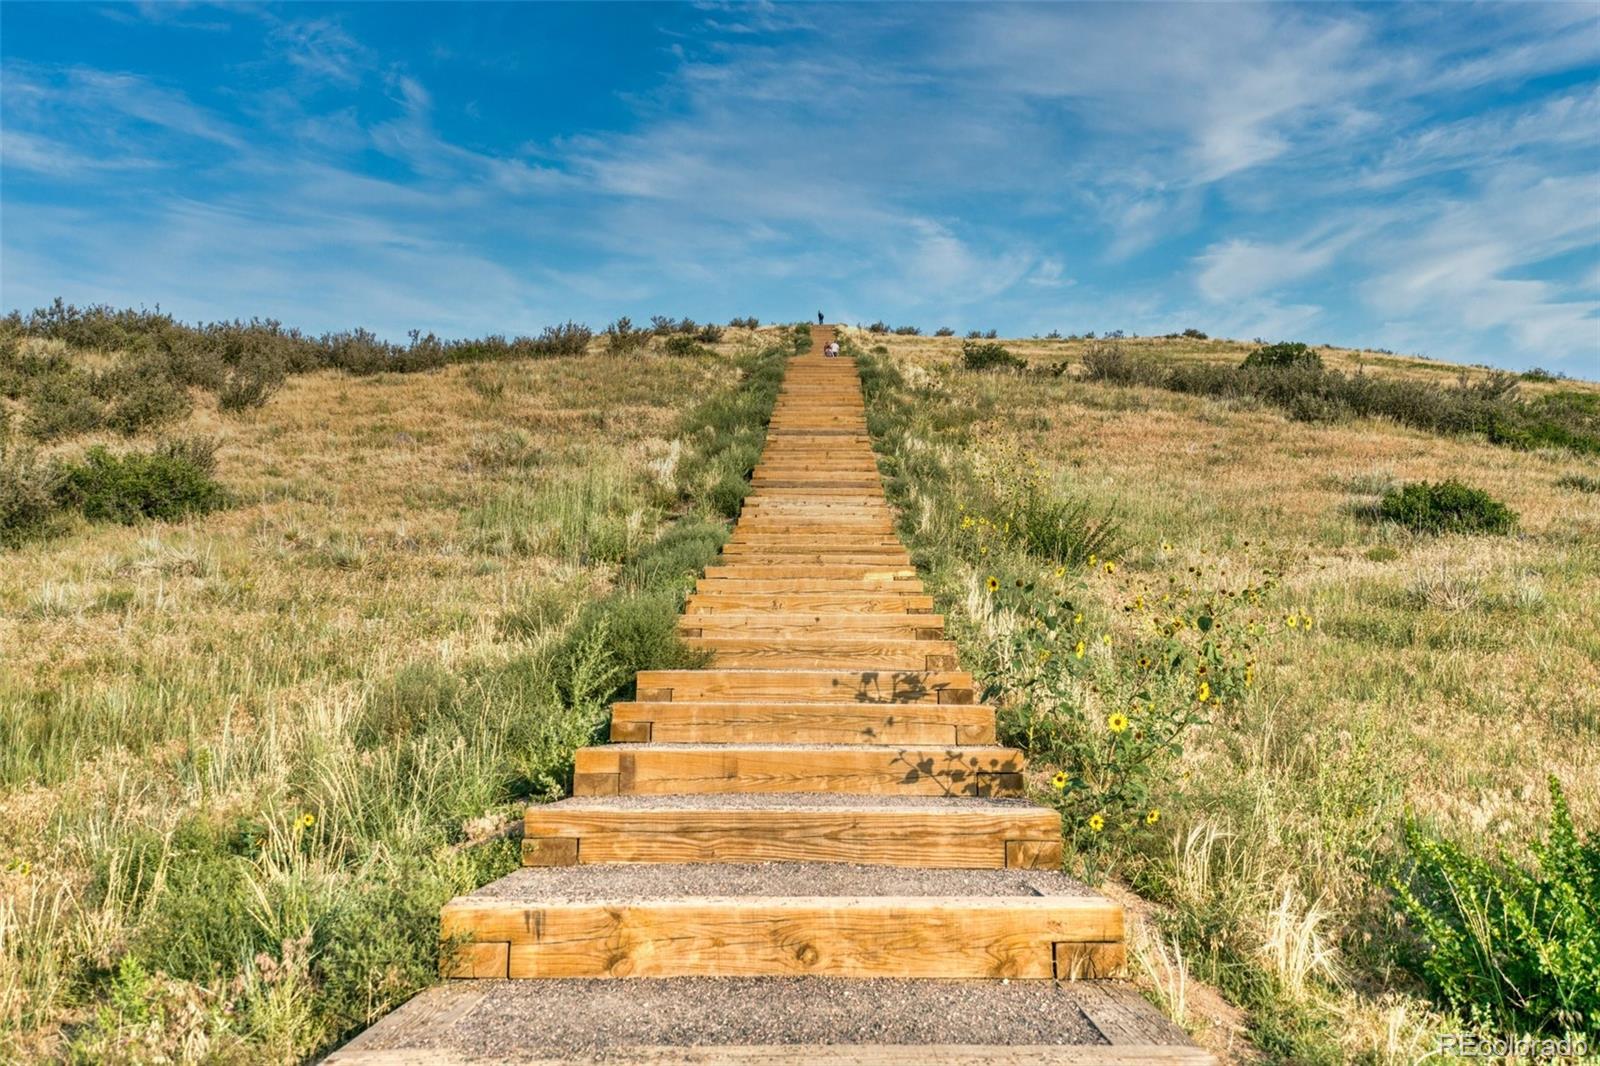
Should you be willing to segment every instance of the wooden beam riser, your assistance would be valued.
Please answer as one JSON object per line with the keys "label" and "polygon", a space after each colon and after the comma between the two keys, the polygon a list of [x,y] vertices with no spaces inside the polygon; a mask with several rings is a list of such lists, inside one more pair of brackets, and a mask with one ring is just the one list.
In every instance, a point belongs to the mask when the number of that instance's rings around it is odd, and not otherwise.
{"label": "wooden beam riser", "polygon": [[[507,976],[514,979],[593,977],[774,976],[1055,979],[1059,945],[1116,945],[1122,938],[1122,908],[1098,897],[935,898],[919,897],[665,899],[653,901],[546,904],[536,907],[464,896],[445,906],[440,927],[445,939],[467,938],[476,945],[506,944]],[[484,977],[484,959],[479,957],[463,976]]]}

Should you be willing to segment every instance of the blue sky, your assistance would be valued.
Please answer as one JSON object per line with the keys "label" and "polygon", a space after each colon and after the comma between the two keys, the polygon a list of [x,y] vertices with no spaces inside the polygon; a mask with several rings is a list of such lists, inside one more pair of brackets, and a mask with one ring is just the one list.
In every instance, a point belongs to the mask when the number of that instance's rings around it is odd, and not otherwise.
{"label": "blue sky", "polygon": [[415,326],[451,335],[528,332],[569,317],[599,325],[619,314],[796,320],[822,309],[834,319],[1035,332],[1208,330],[1211,334],[1375,346],[1457,360],[1600,374],[1600,5],[832,5],[300,4],[257,6],[5,2],[0,15],[0,306],[29,308],[52,299],[161,307],[187,319],[266,315],[314,330],[363,325],[394,337]]}

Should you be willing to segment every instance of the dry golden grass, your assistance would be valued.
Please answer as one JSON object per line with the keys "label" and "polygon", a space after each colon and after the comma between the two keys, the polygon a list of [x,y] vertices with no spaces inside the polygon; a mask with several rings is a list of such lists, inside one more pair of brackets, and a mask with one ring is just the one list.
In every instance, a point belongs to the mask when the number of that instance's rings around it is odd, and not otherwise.
{"label": "dry golden grass", "polygon": [[[374,854],[415,852],[444,878],[472,879],[472,860],[442,849],[403,789],[496,791],[503,743],[492,736],[438,753],[439,780],[385,784],[398,748],[352,750],[346,736],[363,708],[410,664],[484,670],[539,646],[502,632],[501,617],[531,598],[552,599],[569,611],[608,589],[617,567],[574,544],[563,521],[606,522],[606,534],[645,541],[663,519],[682,442],[671,439],[685,409],[735,384],[739,373],[726,354],[679,358],[607,356],[598,345],[585,357],[445,368],[434,372],[354,377],[328,371],[294,377],[264,409],[226,418],[204,397],[191,418],[165,432],[218,438],[218,473],[237,505],[181,524],[78,527],[3,555],[0,579],[0,745],[0,940],[0,1058],[63,1055],[63,1024],[85,1022],[96,1008],[77,992],[96,967],[112,966],[150,915],[117,887],[129,876],[121,856],[151,833],[174,863],[173,834],[185,823],[265,818],[263,831],[298,840],[278,823],[318,793],[327,810],[394,803]],[[280,981],[273,992],[201,979],[137,992],[166,1008],[185,997],[253,1003],[243,1034],[218,1024],[188,1032],[167,1014],[147,1032],[123,1018],[95,1039],[129,1041],[127,1057],[295,1059],[329,1039],[304,1009],[280,1003],[297,952],[286,933],[283,959],[264,970],[245,961],[241,981]],[[275,899],[289,885],[324,883],[329,899],[351,883],[336,843],[296,874],[297,846],[276,866],[265,842],[260,861],[231,866]],[[470,793],[445,804],[492,818],[506,812],[473,807]],[[451,769],[459,760],[481,761],[485,780]],[[363,831],[329,823],[326,839]],[[54,450],[71,453],[97,441],[81,438]],[[494,713],[536,715],[539,708],[509,706]]]}
{"label": "dry golden grass", "polygon": [[[1277,1030],[1273,1050],[1287,1057],[1413,1062],[1442,1022],[1393,968],[1392,950],[1402,935],[1382,897],[1405,811],[1488,852],[1501,846],[1521,856],[1549,817],[1548,773],[1561,779],[1579,825],[1600,826],[1600,540],[1600,495],[1558,483],[1564,475],[1596,476],[1600,463],[1563,454],[1519,451],[1468,438],[1438,436],[1376,419],[1309,425],[1253,405],[1078,378],[1081,342],[1004,342],[1035,365],[1072,362],[1064,376],[961,371],[959,340],[856,333],[862,348],[883,344],[911,383],[932,383],[958,409],[981,412],[973,436],[980,451],[1018,446],[1057,474],[1063,490],[1121,514],[1130,543],[1121,573],[1212,564],[1265,553],[1283,571],[1282,609],[1312,615],[1316,628],[1273,645],[1257,695],[1199,733],[1185,754],[1183,780],[1174,780],[1173,855],[1157,864],[1175,899],[1173,925],[1188,936],[1234,944],[1270,982],[1272,1001],[1297,1015],[1307,1031]],[[1521,513],[1520,529],[1510,537],[1417,535],[1372,521],[1368,509],[1389,485],[1452,477],[1486,490]],[[1155,356],[1238,362],[1251,346],[1228,342],[1134,340]],[[1162,998],[1172,998],[1173,964],[1146,941],[1146,959]],[[1325,351],[1332,366],[1387,366],[1387,357]],[[1461,368],[1405,363],[1398,372],[1454,374]],[[1593,383],[1562,382],[1563,387],[1595,391]]]}

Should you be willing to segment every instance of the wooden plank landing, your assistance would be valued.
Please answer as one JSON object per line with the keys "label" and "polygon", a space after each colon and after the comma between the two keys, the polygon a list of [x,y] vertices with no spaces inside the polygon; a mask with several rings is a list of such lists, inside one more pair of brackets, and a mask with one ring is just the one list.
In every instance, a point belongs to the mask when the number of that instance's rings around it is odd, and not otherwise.
{"label": "wooden plank landing", "polygon": [[[701,998],[723,994],[694,980],[925,981],[963,979],[971,997],[1006,980],[1101,989],[1122,1028],[1006,1038],[954,1029],[897,1040],[812,1040],[799,1028],[752,1043],[710,1035],[687,1046],[638,1034],[595,1042],[606,1061],[817,1062],[1206,1062],[1210,1060],[1117,979],[1125,965],[1122,908],[1062,876],[1060,817],[1023,799],[1023,753],[995,743],[994,709],[981,703],[901,542],[879,478],[854,361],[821,354],[835,331],[817,327],[810,353],[790,359],[746,505],[720,558],[699,580],[679,624],[681,638],[712,656],[704,669],[640,672],[634,699],[614,706],[610,743],[577,751],[572,800],[528,809],[521,872],[448,904],[441,921],[445,973],[491,985],[567,987],[569,979],[647,979]],[[374,1037],[334,1061],[393,1061],[397,1044]],[[504,1061],[591,1061],[582,1054],[498,1046]],[[425,1019],[380,1023],[396,1033],[427,1030]],[[691,1017],[712,1009],[698,1000],[671,1011]],[[468,1061],[436,1044],[437,1062]]]}

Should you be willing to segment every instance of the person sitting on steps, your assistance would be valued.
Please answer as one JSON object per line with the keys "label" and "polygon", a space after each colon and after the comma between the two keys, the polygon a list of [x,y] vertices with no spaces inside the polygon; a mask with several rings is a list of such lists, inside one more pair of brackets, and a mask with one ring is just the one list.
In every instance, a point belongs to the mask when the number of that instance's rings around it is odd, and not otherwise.
{"label": "person sitting on steps", "polygon": [[824,355],[827,357],[837,357],[840,351],[840,347],[837,341],[832,341],[824,347]]}

